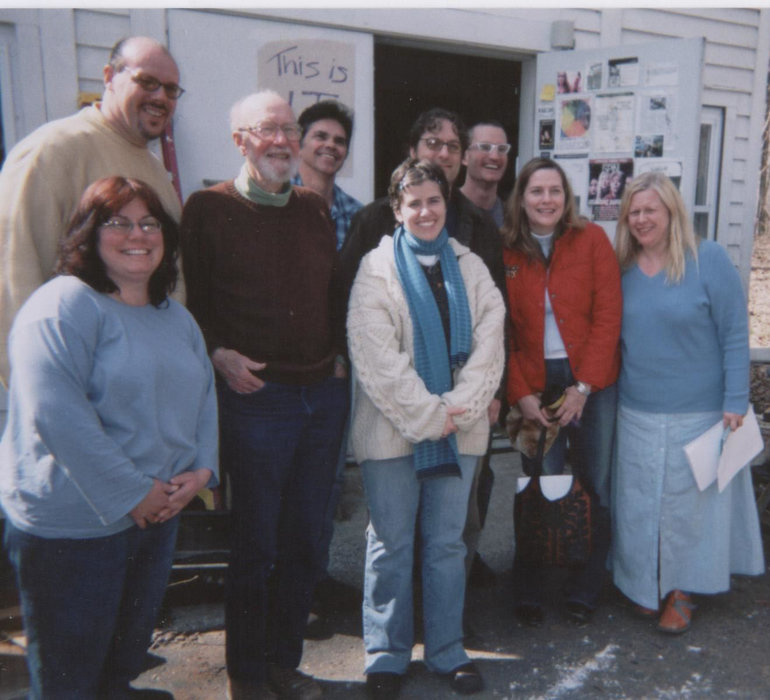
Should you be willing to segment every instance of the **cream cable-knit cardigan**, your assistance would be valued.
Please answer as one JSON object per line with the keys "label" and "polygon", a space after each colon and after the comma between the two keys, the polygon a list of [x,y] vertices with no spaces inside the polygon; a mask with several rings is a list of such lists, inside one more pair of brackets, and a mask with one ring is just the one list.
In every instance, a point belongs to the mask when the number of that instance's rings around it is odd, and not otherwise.
{"label": "cream cable-knit cardigan", "polygon": [[361,262],[351,293],[347,320],[348,340],[355,378],[355,393],[351,437],[352,450],[356,461],[387,459],[411,454],[415,442],[439,439],[445,423],[447,406],[463,406],[467,411],[453,418],[458,428],[457,441],[460,454],[483,455],[487,448],[489,429],[487,409],[499,385],[505,360],[503,342],[505,308],[502,297],[482,260],[466,247],[450,238],[449,242],[457,256],[469,303],[473,329],[471,352],[467,363],[454,373],[454,389],[440,396],[429,393],[414,367],[413,344],[413,328],[407,302],[396,271],[392,238],[388,235]]}

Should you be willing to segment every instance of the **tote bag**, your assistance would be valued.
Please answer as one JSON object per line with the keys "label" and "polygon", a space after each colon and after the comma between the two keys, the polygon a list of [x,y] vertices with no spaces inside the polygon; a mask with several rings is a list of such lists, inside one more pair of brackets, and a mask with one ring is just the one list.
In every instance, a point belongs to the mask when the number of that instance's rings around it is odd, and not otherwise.
{"label": "tote bag", "polygon": [[[553,566],[575,568],[585,565],[591,552],[593,509],[591,494],[585,489],[577,476],[541,476],[546,431],[543,427],[538,444],[534,476],[519,479],[522,488],[516,493],[514,500],[514,530],[517,555],[523,561],[536,566]],[[555,498],[546,496],[554,492],[561,494]],[[565,480],[568,485],[565,492]]]}

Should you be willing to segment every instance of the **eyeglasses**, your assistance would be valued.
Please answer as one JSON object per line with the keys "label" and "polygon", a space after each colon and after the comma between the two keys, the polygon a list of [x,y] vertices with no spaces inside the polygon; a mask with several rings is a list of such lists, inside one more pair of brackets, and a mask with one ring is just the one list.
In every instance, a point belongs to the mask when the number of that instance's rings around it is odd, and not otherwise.
{"label": "eyeglasses", "polygon": [[475,142],[469,146],[469,150],[476,150],[489,153],[496,151],[501,155],[507,154],[511,150],[511,145],[506,143],[504,144],[494,144],[486,142]]}
{"label": "eyeglasses", "polygon": [[138,222],[134,222],[127,218],[115,216],[109,219],[100,226],[101,229],[105,229],[109,231],[118,232],[127,235],[133,230],[134,226],[138,226],[141,231],[146,234],[153,234],[158,233],[162,230],[161,223],[157,220],[153,218],[145,218]]}
{"label": "eyeglasses", "polygon": [[299,141],[301,137],[301,127],[295,123],[289,123],[282,125],[278,125],[272,122],[266,121],[251,126],[241,127],[237,131],[245,131],[255,135],[261,139],[268,141],[275,139],[278,131],[281,130],[288,141]]}
{"label": "eyeglasses", "polygon": [[156,91],[161,87],[168,98],[176,101],[185,91],[181,86],[175,83],[163,83],[154,77],[141,72],[139,69],[132,69],[126,67],[122,68],[129,73],[131,80],[148,93],[152,93]]}
{"label": "eyeglasses", "polygon": [[424,142],[430,151],[439,152],[445,145],[450,153],[460,153],[462,149],[461,143],[458,141],[444,141],[436,137],[425,137],[418,140]]}

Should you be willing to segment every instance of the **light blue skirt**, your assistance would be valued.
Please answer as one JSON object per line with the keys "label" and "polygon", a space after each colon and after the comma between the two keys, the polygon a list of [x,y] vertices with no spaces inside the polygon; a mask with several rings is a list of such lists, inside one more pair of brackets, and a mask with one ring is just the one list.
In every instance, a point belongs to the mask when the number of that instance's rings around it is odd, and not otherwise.
{"label": "light blue skirt", "polygon": [[731,573],[757,575],[764,573],[764,560],[759,523],[749,467],[742,469],[721,494],[715,482],[702,492],[698,490],[683,447],[722,418],[719,412],[676,414],[646,413],[620,406],[618,413],[616,457],[613,478],[613,520],[612,560],[614,582],[625,595],[636,603],[649,608],[656,608],[665,595],[675,589],[696,593],[711,594],[729,590]]}

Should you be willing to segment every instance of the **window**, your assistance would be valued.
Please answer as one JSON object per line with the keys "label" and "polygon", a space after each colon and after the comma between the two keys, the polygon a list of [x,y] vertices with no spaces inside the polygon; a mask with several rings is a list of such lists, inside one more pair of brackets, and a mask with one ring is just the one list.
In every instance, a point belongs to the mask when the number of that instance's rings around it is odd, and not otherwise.
{"label": "window", "polygon": [[696,234],[703,239],[715,240],[717,236],[716,227],[718,208],[724,114],[723,108],[704,106],[701,112],[701,117],[694,210],[694,225]]}

